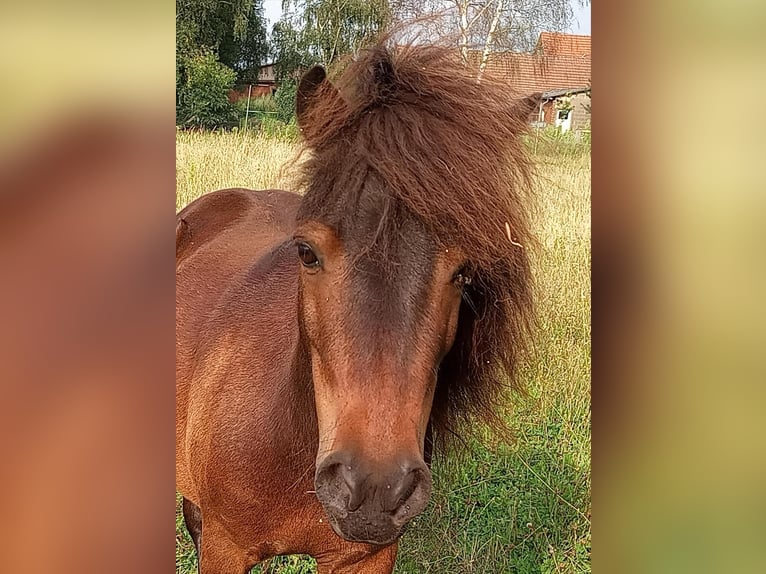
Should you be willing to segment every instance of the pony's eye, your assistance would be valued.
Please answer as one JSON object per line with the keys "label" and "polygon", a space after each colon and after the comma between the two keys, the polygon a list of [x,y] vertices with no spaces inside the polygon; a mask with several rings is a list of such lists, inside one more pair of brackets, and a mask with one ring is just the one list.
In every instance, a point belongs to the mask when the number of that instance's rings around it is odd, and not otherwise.
{"label": "pony's eye", "polygon": [[319,265],[319,261],[315,254],[309,245],[305,243],[299,243],[297,247],[299,257],[304,267],[310,268],[314,268]]}
{"label": "pony's eye", "polygon": [[464,266],[454,274],[452,279],[453,283],[457,288],[462,289],[467,286],[471,284],[471,277],[468,273],[468,271]]}

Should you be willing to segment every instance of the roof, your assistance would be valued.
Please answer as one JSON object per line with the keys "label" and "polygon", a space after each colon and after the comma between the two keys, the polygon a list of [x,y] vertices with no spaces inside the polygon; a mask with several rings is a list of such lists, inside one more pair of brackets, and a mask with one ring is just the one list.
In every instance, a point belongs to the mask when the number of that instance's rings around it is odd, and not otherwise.
{"label": "roof", "polygon": [[[582,88],[591,85],[591,62],[589,56],[539,56],[535,54],[507,52],[498,52],[490,55],[487,65],[487,73],[507,81],[515,91],[522,95],[557,90],[570,90],[574,88]],[[469,63],[477,68],[481,58],[481,51],[470,51],[469,56]]]}
{"label": "roof", "polygon": [[544,92],[541,97],[544,100],[556,99],[562,96],[566,96],[578,94],[588,92],[591,88],[585,86],[578,88],[570,88],[553,90]]}
{"label": "roof", "polygon": [[591,54],[591,36],[587,35],[577,35],[552,32],[541,32],[535,50],[549,56],[554,55],[559,55],[582,56]]}
{"label": "roof", "polygon": [[[534,53],[512,52],[495,52],[490,54],[487,66],[487,73],[507,81],[518,94],[525,95],[540,92],[561,91],[565,93],[585,88],[591,84],[590,36],[580,36],[565,34],[542,32],[538,41],[538,47]],[[478,68],[482,55],[481,50],[473,50],[468,53],[470,66]]]}

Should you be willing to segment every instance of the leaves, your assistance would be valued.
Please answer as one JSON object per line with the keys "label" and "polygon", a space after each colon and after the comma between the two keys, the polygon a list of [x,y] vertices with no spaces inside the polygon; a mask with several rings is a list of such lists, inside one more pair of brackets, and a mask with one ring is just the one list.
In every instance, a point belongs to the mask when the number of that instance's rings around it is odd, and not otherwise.
{"label": "leaves", "polygon": [[204,52],[188,59],[185,66],[186,76],[185,81],[178,91],[177,118],[177,124],[193,127],[214,128],[226,123],[236,120],[236,109],[228,100],[228,95],[233,86],[236,75],[234,71],[221,64],[211,52]]}
{"label": "leaves", "polygon": [[355,52],[375,38],[390,23],[390,11],[388,0],[284,0],[283,5],[284,13],[282,18],[273,28],[272,39],[277,77],[281,79],[295,75],[295,71],[318,63],[327,66],[338,60],[341,56]]}
{"label": "leaves", "polygon": [[213,52],[221,63],[238,72],[241,80],[254,70],[256,78],[259,67],[266,59],[269,53],[267,38],[266,21],[263,15],[263,0],[233,0],[229,1],[207,0],[177,0],[176,33],[177,68],[182,68],[187,60],[205,52]]}
{"label": "leaves", "polygon": [[228,93],[236,80],[256,83],[261,65],[269,54],[265,19],[263,15],[263,0],[176,0],[176,66],[177,120],[180,124],[198,127],[216,127],[234,121],[233,109],[228,100]]}

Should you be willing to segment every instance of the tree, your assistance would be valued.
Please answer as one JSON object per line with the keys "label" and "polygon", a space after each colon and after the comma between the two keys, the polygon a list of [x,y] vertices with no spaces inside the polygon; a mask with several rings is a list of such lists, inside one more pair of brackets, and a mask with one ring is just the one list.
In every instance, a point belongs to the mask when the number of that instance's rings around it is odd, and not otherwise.
{"label": "tree", "polygon": [[237,79],[241,82],[256,82],[261,66],[268,54],[266,24],[263,15],[263,0],[176,0],[176,93],[177,97],[176,110],[178,124],[209,128],[228,124],[234,120],[232,107],[228,101],[228,94]]}
{"label": "tree", "polygon": [[532,51],[541,31],[563,31],[572,23],[573,15],[570,0],[391,0],[392,11],[397,21],[404,21],[414,18],[427,18],[421,25],[425,35],[455,38],[464,63],[469,63],[469,49],[481,50],[478,76],[482,76],[492,52],[503,50]]}
{"label": "tree", "polygon": [[239,81],[251,81],[256,77],[261,65],[268,55],[266,21],[263,14],[263,0],[176,0],[177,68],[183,71],[183,62],[204,52],[211,52],[217,55],[220,62],[238,73]]}
{"label": "tree", "polygon": [[227,2],[221,1],[212,20],[217,28],[215,32],[214,40],[217,44],[217,51],[220,62],[236,71],[240,82],[252,83],[257,82],[260,67],[265,61],[269,53],[266,21],[263,15],[263,0],[250,0],[246,2],[241,0],[237,2]]}
{"label": "tree", "polygon": [[355,52],[376,37],[390,23],[390,12],[388,0],[283,0],[283,18],[273,27],[272,36],[276,73],[280,79],[290,76],[295,70],[318,63],[328,66],[344,55]]}
{"label": "tree", "polygon": [[232,67],[238,72],[239,81],[246,83],[257,83],[261,65],[265,63],[270,53],[267,30],[267,22],[263,14],[263,0],[259,0],[254,2],[253,11],[248,21],[246,32],[239,45],[240,49],[236,61]]}
{"label": "tree", "polygon": [[186,81],[181,87],[177,96],[177,123],[184,126],[204,128],[215,128],[236,120],[236,112],[234,106],[228,101],[228,95],[233,86],[235,78],[235,72],[218,61],[213,53],[207,52],[190,57],[186,64]]}

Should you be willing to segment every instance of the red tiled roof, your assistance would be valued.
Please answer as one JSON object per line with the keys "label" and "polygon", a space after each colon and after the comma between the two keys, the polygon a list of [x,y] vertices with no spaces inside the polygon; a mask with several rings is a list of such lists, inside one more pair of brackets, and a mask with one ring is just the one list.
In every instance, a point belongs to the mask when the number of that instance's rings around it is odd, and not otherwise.
{"label": "red tiled roof", "polygon": [[[591,84],[590,36],[579,36],[542,32],[538,41],[538,48],[535,53],[495,52],[490,54],[485,73],[507,81],[516,92],[521,95],[563,89],[583,88]],[[482,54],[480,50],[469,51],[469,65],[474,68],[478,68]]]}
{"label": "red tiled roof", "polygon": [[542,32],[539,37],[536,49],[536,51],[548,56],[557,55],[582,56],[591,54],[591,36],[587,35],[576,35],[553,32]]}

